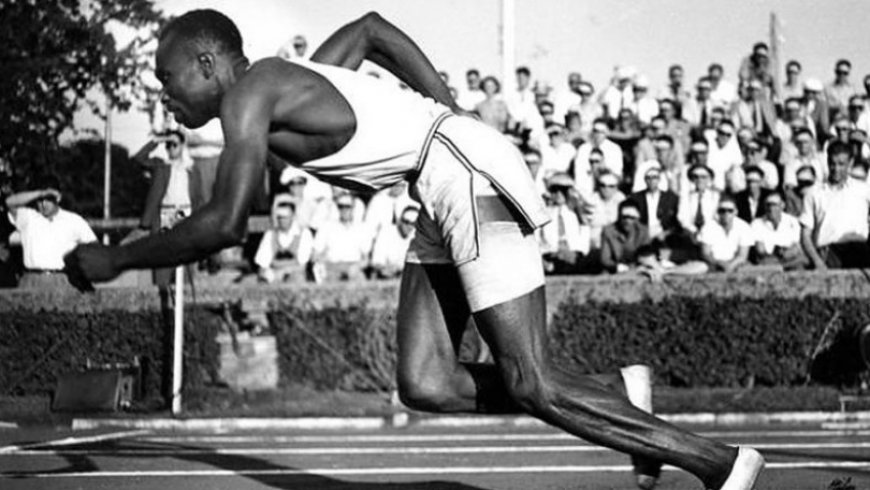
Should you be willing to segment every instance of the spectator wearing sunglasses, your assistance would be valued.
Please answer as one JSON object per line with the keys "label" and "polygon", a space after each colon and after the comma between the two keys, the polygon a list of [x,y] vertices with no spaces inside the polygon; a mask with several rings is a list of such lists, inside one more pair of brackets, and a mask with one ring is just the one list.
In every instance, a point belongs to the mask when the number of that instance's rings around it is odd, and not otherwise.
{"label": "spectator wearing sunglasses", "polygon": [[610,273],[625,273],[637,267],[639,249],[650,244],[650,237],[647,227],[640,222],[640,211],[635,201],[627,200],[619,204],[617,221],[602,228],[600,261],[604,270]]}
{"label": "spectator wearing sunglasses", "polygon": [[737,206],[733,199],[729,196],[723,194],[717,206],[715,219],[705,224],[698,236],[698,240],[701,245],[701,255],[711,271],[733,272],[748,262],[749,250],[755,243],[754,235],[749,224],[737,217]]}

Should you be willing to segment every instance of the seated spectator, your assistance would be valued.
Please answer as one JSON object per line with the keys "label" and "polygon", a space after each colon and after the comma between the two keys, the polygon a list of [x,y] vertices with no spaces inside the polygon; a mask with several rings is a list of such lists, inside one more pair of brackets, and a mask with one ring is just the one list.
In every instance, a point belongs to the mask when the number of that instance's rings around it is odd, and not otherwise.
{"label": "seated spectator", "polygon": [[814,269],[865,267],[870,266],[870,248],[867,243],[868,235],[868,214],[870,214],[870,188],[867,184],[849,178],[852,156],[850,146],[836,140],[828,148],[828,177],[820,186],[809,193],[805,200],[804,210],[799,219],[802,226],[801,240],[804,251],[810,259]]}
{"label": "seated spectator", "polygon": [[[354,192],[344,188],[336,186],[332,186],[332,200],[323,200],[318,208],[318,214],[314,219],[315,224],[321,224],[325,222],[336,222],[340,221],[340,210],[338,205],[339,199],[344,196],[349,196],[348,202],[352,202],[352,209],[351,218],[354,223],[365,224],[365,220],[366,204]],[[309,223],[309,227],[312,227],[315,234],[319,228]]]}
{"label": "seated spectator", "polygon": [[678,112],[684,119],[685,117],[682,113],[683,108],[691,96],[688,90],[683,87],[684,71],[682,65],[674,64],[669,67],[668,72],[668,83],[658,94],[658,99],[667,99],[673,101]]}
{"label": "seated spectator", "polygon": [[778,192],[772,192],[765,197],[764,204],[764,213],[751,222],[751,226],[756,242],[750,255],[755,263],[761,265],[779,265],[785,270],[795,270],[804,268],[807,264],[807,260],[800,243],[801,227],[797,218],[784,212],[784,201]]}
{"label": "seated spectator", "polygon": [[59,190],[59,180],[53,176],[47,176],[35,182],[33,190],[19,192],[9,195],[6,199],[6,205],[12,223],[19,233],[25,270],[19,282],[19,287],[31,289],[66,288],[71,287],[64,273],[64,256],[80,244],[94,242],[98,240],[87,223],[80,215],[64,209],[59,205],[62,196]]}
{"label": "seated spectator", "polygon": [[803,82],[801,78],[802,64],[796,60],[790,60],[785,64],[786,80],[783,84],[779,98],[782,101],[787,101],[792,98],[802,98],[803,94]]}
{"label": "seated spectator", "polygon": [[733,272],[748,262],[749,249],[756,243],[750,225],[736,216],[737,209],[733,199],[726,195],[723,195],[716,209],[716,218],[705,224],[698,236],[698,240],[701,245],[701,255],[711,271]]}
{"label": "seated spectator", "polygon": [[655,159],[646,161],[638,165],[635,172],[633,180],[632,191],[637,192],[647,187],[644,177],[651,168],[657,168],[662,173],[664,178],[659,179],[658,183],[660,191],[666,191],[670,190],[676,192],[680,187],[680,180],[683,174],[683,168],[675,168],[672,156],[674,141],[670,135],[664,134],[655,138],[654,144],[655,154]]}
{"label": "seated spectator", "polygon": [[466,70],[466,87],[459,91],[459,97],[457,100],[457,104],[464,109],[470,111],[474,110],[478,103],[482,102],[487,97],[481,89],[480,71],[474,68]]}
{"label": "seated spectator", "polygon": [[550,195],[550,205],[549,210],[553,219],[540,230],[539,239],[546,274],[572,274],[585,272],[591,248],[591,234],[590,227],[584,223],[584,203],[574,187],[574,182],[568,174],[560,173],[552,176],[548,181],[548,188]]}
{"label": "seated spectator", "polygon": [[652,118],[659,114],[659,103],[649,92],[649,79],[644,75],[638,75],[635,79],[633,85],[633,94],[634,98],[628,106],[641,124],[649,124]]}
{"label": "seated spectator", "polygon": [[797,185],[794,187],[788,187],[784,188],[785,206],[785,212],[793,216],[798,217],[803,213],[805,197],[812,191],[816,184],[815,169],[811,166],[807,165],[800,168],[796,173],[796,179]]}
{"label": "seated spectator", "polygon": [[589,138],[589,131],[584,130],[584,123],[581,114],[578,112],[572,111],[567,113],[565,118],[566,138],[576,149]]}
{"label": "seated spectator", "polygon": [[850,97],[858,93],[850,81],[849,78],[852,66],[850,61],[846,59],[840,59],[835,64],[835,79],[824,87],[824,97],[827,102],[829,107],[830,115],[833,117],[846,112]]}
{"label": "seated spectator", "polygon": [[711,98],[716,105],[722,107],[730,107],[737,99],[737,91],[734,84],[724,79],[724,69],[722,65],[718,63],[714,63],[708,66],[707,78],[710,80],[712,87]]}
{"label": "seated spectator", "polygon": [[557,122],[563,122],[568,112],[576,112],[582,101],[580,94],[580,86],[582,83],[582,77],[580,73],[576,72],[572,72],[568,74],[567,83],[567,88],[558,92],[557,96],[555,97],[554,104],[555,117]]}
{"label": "seated spectator", "polygon": [[794,144],[798,152],[790,158],[784,163],[783,172],[783,186],[787,188],[797,186],[797,181],[796,174],[798,169],[804,166],[811,166],[814,170],[817,181],[823,181],[827,179],[827,170],[822,160],[816,151],[815,142],[811,132],[805,128],[799,128],[794,131]]}
{"label": "seated spectator", "polygon": [[614,69],[614,74],[609,85],[602,91],[599,97],[599,102],[603,108],[606,121],[613,121],[618,117],[618,113],[620,109],[629,105],[634,98],[633,91],[633,81],[636,75],[636,68],[629,66],[619,66]]}
{"label": "seated spectator", "polygon": [[704,225],[712,221],[715,215],[720,198],[720,192],[712,186],[714,171],[708,167],[693,164],[688,173],[691,184],[690,189],[680,197],[678,213],[678,219],[682,228],[690,235],[694,236],[702,229]]}
{"label": "seated spectator", "polygon": [[[644,129],[642,136],[636,146],[634,161],[636,169],[645,162],[651,160],[658,160],[659,156],[655,153],[655,140],[660,136],[667,135],[665,118],[658,116],[653,118],[649,126]],[[685,167],[685,146],[678,140],[676,140],[671,136],[673,143],[672,150],[663,163],[664,168],[681,169]]]}
{"label": "seated spectator", "polygon": [[682,113],[682,118],[693,128],[701,129],[700,133],[695,131],[696,134],[703,134],[703,130],[711,127],[712,117],[712,111],[714,107],[714,103],[711,98],[712,88],[710,81],[707,77],[702,77],[696,85],[696,94],[695,98],[689,99],[683,104]]}
{"label": "seated spectator", "polygon": [[538,150],[531,148],[525,148],[522,152],[523,159],[532,177],[536,189],[541,196],[545,196],[547,193],[547,187],[545,173],[543,166],[541,154]]}
{"label": "seated spectator", "polygon": [[484,94],[485,98],[475,106],[474,111],[480,118],[481,121],[502,133],[507,133],[511,125],[511,118],[508,106],[501,94],[501,86],[499,80],[492,76],[487,76],[482,79],[481,84],[481,88]]}
{"label": "seated spectator", "polygon": [[419,213],[418,206],[408,206],[401,213],[400,218],[394,223],[386,224],[379,228],[373,243],[369,269],[372,277],[383,279],[395,278],[400,276],[402,272],[409,245],[414,236],[416,221]]}
{"label": "seated spectator", "polygon": [[567,138],[567,130],[562,124],[552,123],[546,129],[550,144],[541,149],[544,175],[546,177],[555,173],[559,173],[568,172],[572,162],[576,154],[576,149]]}
{"label": "seated spectator", "polygon": [[752,139],[746,145],[746,151],[743,164],[738,167],[733,167],[726,177],[726,186],[729,193],[734,194],[742,192],[746,187],[747,172],[749,168],[754,167],[762,171],[762,188],[769,190],[773,190],[777,188],[779,183],[779,170],[776,165],[766,159],[767,151],[768,146],[762,141],[757,139]]}
{"label": "seated spectator", "polygon": [[279,181],[284,187],[282,194],[292,197],[296,203],[295,220],[302,226],[316,231],[320,223],[329,212],[328,210],[331,206],[331,200],[332,190],[329,186],[310,176],[300,169],[288,165],[280,174]]}
{"label": "seated spectator", "polygon": [[589,141],[581,145],[578,149],[574,161],[574,177],[580,189],[586,188],[591,182],[583,182],[586,175],[590,175],[588,164],[591,151],[594,149],[600,150],[604,158],[603,162],[604,166],[613,173],[621,178],[623,170],[623,153],[619,146],[608,138],[610,130],[605,120],[600,119],[595,121],[592,127],[592,132]]}
{"label": "seated spectator", "polygon": [[[639,124],[636,117],[630,109],[624,108],[619,113],[613,129],[611,130],[609,138],[619,146],[623,154],[623,159],[622,166],[626,179],[633,176],[637,151],[637,146],[642,135]],[[626,180],[626,183],[631,183]]]}
{"label": "seated spectator", "polygon": [[587,140],[592,130],[593,122],[604,116],[604,110],[594,96],[595,92],[594,87],[589,81],[582,81],[579,87],[579,93],[581,97],[581,102],[579,106],[576,110],[580,117],[581,125],[581,134],[584,140]]}
{"label": "seated spectator", "polygon": [[610,172],[605,172],[598,177],[597,188],[588,201],[591,208],[591,213],[589,221],[592,237],[592,245],[593,249],[599,248],[601,235],[601,231],[605,226],[615,223],[618,217],[619,204],[625,200],[625,195],[618,190],[619,182],[619,178],[614,174]]}
{"label": "seated spectator", "polygon": [[354,220],[355,199],[350,193],[337,193],[335,204],[338,211],[338,220],[326,220],[321,226],[314,239],[312,260],[314,264],[312,268],[316,282],[320,282],[336,280],[341,281],[352,281],[359,280],[364,278],[363,270],[366,264],[371,249],[372,239],[369,229],[360,221]]}
{"label": "seated spectator", "polygon": [[398,223],[399,219],[407,207],[420,207],[417,203],[410,198],[408,191],[408,182],[403,180],[388,188],[374,194],[371,198],[366,208],[364,221],[370,228],[372,234],[377,234],[382,227],[391,227]]}
{"label": "seated spectator", "polygon": [[856,94],[849,99],[848,114],[848,119],[852,124],[854,128],[864,131],[865,134],[870,134],[870,113],[862,96]]}
{"label": "seated spectator", "polygon": [[765,212],[764,202],[767,196],[771,191],[763,188],[763,171],[758,167],[753,165],[745,168],[745,189],[735,194],[734,198],[737,208],[737,214],[740,219],[748,223],[752,223],[755,218],[763,216]]}
{"label": "seated spectator", "polygon": [[679,198],[677,194],[669,190],[661,190],[659,182],[662,178],[662,171],[656,167],[650,167],[643,176],[646,188],[630,195],[628,199],[635,204],[640,214],[640,222],[647,227],[651,239],[660,242],[664,241],[665,236],[677,231],[679,224],[677,217],[679,202]]}
{"label": "seated spectator", "polygon": [[672,137],[674,141],[679,143],[679,150],[687,148],[690,144],[691,139],[691,128],[689,123],[677,116],[676,107],[673,101],[666,99],[659,101],[659,112],[665,123],[664,132]]}
{"label": "seated spectator", "polygon": [[765,91],[761,81],[757,80],[749,80],[746,84],[739,101],[734,105],[733,114],[734,123],[738,127],[747,127],[752,128],[758,137],[769,137],[773,134],[776,119],[775,110],[770,99],[766,97]]}
{"label": "seated spectator", "polygon": [[284,194],[277,197],[273,207],[271,227],[263,235],[254,258],[260,280],[267,283],[284,282],[301,282],[305,280],[306,273],[305,269],[311,258],[313,246],[313,238],[310,231],[296,220],[296,212],[297,200]]}
{"label": "seated spectator", "polygon": [[604,270],[610,273],[621,273],[630,271],[638,265],[638,250],[642,247],[650,244],[650,237],[646,226],[640,223],[640,212],[636,204],[632,201],[627,200],[620,203],[618,210],[618,220],[614,223],[605,226],[602,231],[601,242],[600,262]]}
{"label": "seated spectator", "polygon": [[804,109],[808,119],[811,132],[815,139],[818,146],[822,146],[829,133],[830,119],[829,103],[822,92],[823,86],[820,80],[814,78],[810,78],[804,81]]}
{"label": "seated spectator", "polygon": [[707,165],[713,172],[716,177],[712,184],[715,189],[722,191],[726,189],[726,176],[733,167],[739,167],[743,161],[743,156],[738,143],[735,137],[735,128],[733,123],[728,120],[721,121],[717,128],[715,137],[708,140],[708,150]]}

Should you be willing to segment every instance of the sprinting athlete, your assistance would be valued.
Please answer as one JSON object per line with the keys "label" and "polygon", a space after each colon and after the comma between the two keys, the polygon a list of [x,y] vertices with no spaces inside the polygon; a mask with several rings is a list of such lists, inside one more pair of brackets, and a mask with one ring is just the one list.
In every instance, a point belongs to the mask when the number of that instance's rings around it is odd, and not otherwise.
{"label": "sprinting athlete", "polygon": [[[401,400],[412,408],[436,412],[527,413],[589,441],[631,454],[641,488],[653,488],[662,462],[682,468],[697,476],[709,489],[751,489],[764,461],[756,450],[732,447],[683,431],[634,406],[614,377],[582,376],[566,371],[546,354],[545,288],[541,257],[533,232],[549,219],[519,152],[500,133],[461,113],[435,69],[411,38],[373,12],[337,30],[313,55],[310,63],[295,63],[271,57],[251,64],[243,53],[241,36],[233,21],[213,10],[196,10],[171,21],[161,33],[157,53],[157,77],[163,85],[162,103],[186,127],[196,128],[219,116],[225,136],[214,192],[215,199],[170,230],[120,247],[90,246],[77,248],[68,258],[68,267],[90,281],[110,280],[125,269],[166,267],[194,261],[242,241],[251,204],[263,180],[267,160],[280,159],[329,183],[353,189],[379,190],[406,179],[421,210],[402,278],[398,312],[398,386]],[[460,364],[456,357],[457,345],[470,314],[490,347],[496,364]],[[353,71],[366,59],[381,65],[413,89],[409,91]]]}

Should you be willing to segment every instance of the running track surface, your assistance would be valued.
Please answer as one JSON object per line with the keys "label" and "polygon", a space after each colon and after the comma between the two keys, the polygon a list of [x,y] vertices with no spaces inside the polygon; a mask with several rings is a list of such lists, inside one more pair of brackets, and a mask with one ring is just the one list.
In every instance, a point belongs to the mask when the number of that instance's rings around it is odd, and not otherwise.
{"label": "running track surface", "polygon": [[[121,429],[92,431],[0,430],[0,490],[32,489],[193,490],[215,489],[466,490],[634,489],[627,456],[589,444],[544,426],[530,424],[487,427],[411,427],[370,431],[344,430],[312,431],[165,432]],[[761,449],[769,463],[758,484],[757,489],[825,490],[836,479],[849,478],[858,489],[870,489],[870,426],[847,425],[716,429],[697,427],[691,429],[731,444],[749,444]],[[702,489],[700,483],[688,474],[667,466],[658,487],[662,490]]]}

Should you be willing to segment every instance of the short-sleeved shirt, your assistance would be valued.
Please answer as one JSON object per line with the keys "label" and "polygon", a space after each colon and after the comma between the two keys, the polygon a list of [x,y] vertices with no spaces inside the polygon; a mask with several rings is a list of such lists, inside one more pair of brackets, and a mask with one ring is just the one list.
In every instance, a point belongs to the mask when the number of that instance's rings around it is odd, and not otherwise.
{"label": "short-sleeved shirt", "polygon": [[834,186],[826,182],[813,190],[804,197],[804,208],[800,218],[801,225],[812,230],[814,243],[818,247],[823,247],[835,243],[855,241],[866,241],[868,237],[868,213],[870,213],[870,186],[866,183],[850,178],[841,186]]}
{"label": "short-sleeved shirt", "polygon": [[711,253],[714,260],[721,261],[728,261],[735,258],[740,247],[749,247],[755,244],[755,240],[750,225],[739,218],[735,217],[730,231],[726,231],[722,225],[716,220],[712,220],[705,224],[698,237],[698,241],[711,247]]}
{"label": "short-sleeved shirt", "polygon": [[16,208],[14,214],[10,212],[9,218],[21,234],[24,267],[28,269],[39,270],[60,270],[64,268],[64,256],[75,248],[79,244],[97,241],[97,238],[85,220],[77,214],[61,209],[57,213],[53,218],[49,219],[33,209],[26,207]]}
{"label": "short-sleeved shirt", "polygon": [[761,243],[762,251],[766,254],[772,254],[777,246],[784,248],[790,247],[800,242],[801,227],[797,218],[784,212],[778,226],[774,227],[773,223],[766,217],[755,218],[751,225],[756,241]]}

